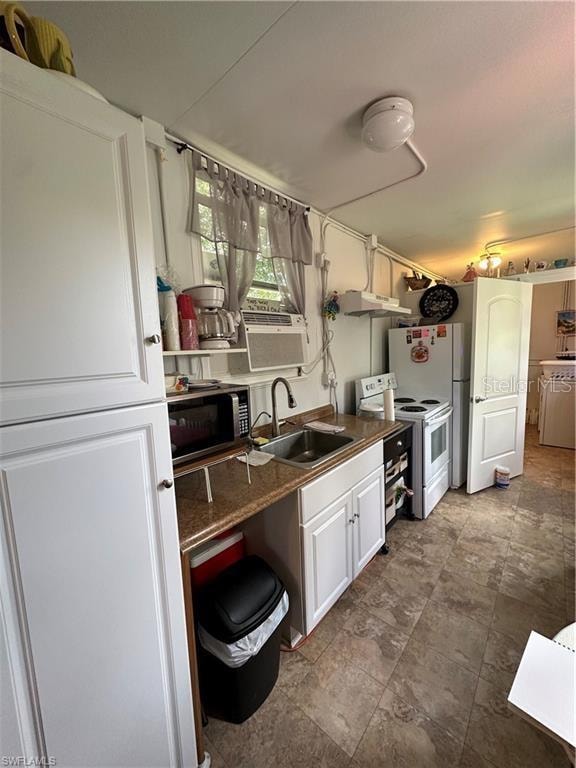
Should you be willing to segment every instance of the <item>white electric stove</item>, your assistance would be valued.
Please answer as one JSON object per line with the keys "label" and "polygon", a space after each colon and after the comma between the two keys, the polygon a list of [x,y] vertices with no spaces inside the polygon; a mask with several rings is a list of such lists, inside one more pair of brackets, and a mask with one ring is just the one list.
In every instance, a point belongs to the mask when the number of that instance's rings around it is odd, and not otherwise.
{"label": "white electric stove", "polygon": [[384,417],[384,390],[394,389],[394,419],[413,422],[412,482],[414,494],[412,504],[412,510],[415,516],[422,519],[426,518],[444,495],[450,486],[451,472],[451,420],[453,409],[448,399],[433,396],[418,397],[395,389],[396,383],[394,374],[384,374],[363,379],[356,382],[357,414],[364,415],[368,412],[374,417]]}

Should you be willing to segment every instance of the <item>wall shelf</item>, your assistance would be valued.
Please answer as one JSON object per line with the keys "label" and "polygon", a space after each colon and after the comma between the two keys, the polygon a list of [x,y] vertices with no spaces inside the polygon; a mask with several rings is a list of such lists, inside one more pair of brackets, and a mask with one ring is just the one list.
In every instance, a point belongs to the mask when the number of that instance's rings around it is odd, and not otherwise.
{"label": "wall shelf", "polygon": [[503,277],[502,279],[524,282],[535,284],[539,284],[568,281],[576,279],[576,267],[571,266],[562,268],[549,269]]}
{"label": "wall shelf", "polygon": [[162,353],[164,357],[173,357],[188,356],[205,357],[215,355],[224,354],[245,353],[247,348],[229,348],[227,349],[211,349],[189,350],[167,351],[163,351]]}

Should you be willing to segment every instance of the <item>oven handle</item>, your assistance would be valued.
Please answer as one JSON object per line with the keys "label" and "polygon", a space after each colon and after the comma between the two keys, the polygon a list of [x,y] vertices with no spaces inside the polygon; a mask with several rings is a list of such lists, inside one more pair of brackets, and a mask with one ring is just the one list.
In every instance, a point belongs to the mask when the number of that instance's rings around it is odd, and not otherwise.
{"label": "oven handle", "polygon": [[452,406],[450,409],[437,418],[429,421],[424,421],[424,427],[432,426],[443,423],[451,416],[453,412]]}

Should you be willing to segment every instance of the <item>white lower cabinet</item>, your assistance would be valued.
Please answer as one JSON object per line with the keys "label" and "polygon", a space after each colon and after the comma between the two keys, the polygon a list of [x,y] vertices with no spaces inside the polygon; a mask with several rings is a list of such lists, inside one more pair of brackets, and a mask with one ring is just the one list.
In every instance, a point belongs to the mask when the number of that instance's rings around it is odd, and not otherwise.
{"label": "white lower cabinet", "polygon": [[309,634],[385,542],[385,524],[383,446],[381,440],[326,472],[294,493],[269,507],[242,525],[249,552],[260,555],[268,561],[281,578],[289,594],[290,603],[287,639],[293,646],[304,635]]}
{"label": "white lower cabinet", "polygon": [[315,626],[322,617],[349,585],[353,578],[353,504],[352,497],[349,493],[338,499],[315,517],[312,521],[302,527],[302,541],[304,554],[306,623],[307,627]]}
{"label": "white lower cabinet", "polygon": [[359,484],[352,492],[352,506],[354,522],[354,577],[362,570],[383,545],[385,540],[384,472],[382,466]]}
{"label": "white lower cabinet", "polygon": [[303,571],[303,581],[305,589],[305,622],[306,634],[311,631],[385,542],[384,470],[381,466],[302,526]]}
{"label": "white lower cabinet", "polygon": [[165,403],[3,428],[1,432],[0,479],[0,633],[2,754],[29,760],[53,760],[61,767],[91,766],[157,768],[196,766],[192,707],[174,494],[170,486],[172,468]]}

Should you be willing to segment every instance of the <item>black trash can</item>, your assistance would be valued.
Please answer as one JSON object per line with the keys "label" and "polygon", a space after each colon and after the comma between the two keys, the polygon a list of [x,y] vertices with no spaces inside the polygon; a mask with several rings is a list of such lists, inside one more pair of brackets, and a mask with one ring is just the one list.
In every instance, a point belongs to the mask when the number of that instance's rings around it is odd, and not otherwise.
{"label": "black trash can", "polygon": [[203,589],[198,601],[199,672],[202,703],[207,714],[232,723],[242,723],[258,709],[272,690],[277,679],[279,666],[281,622],[288,610],[288,596],[280,579],[265,561],[256,556],[249,556],[230,566]]}

